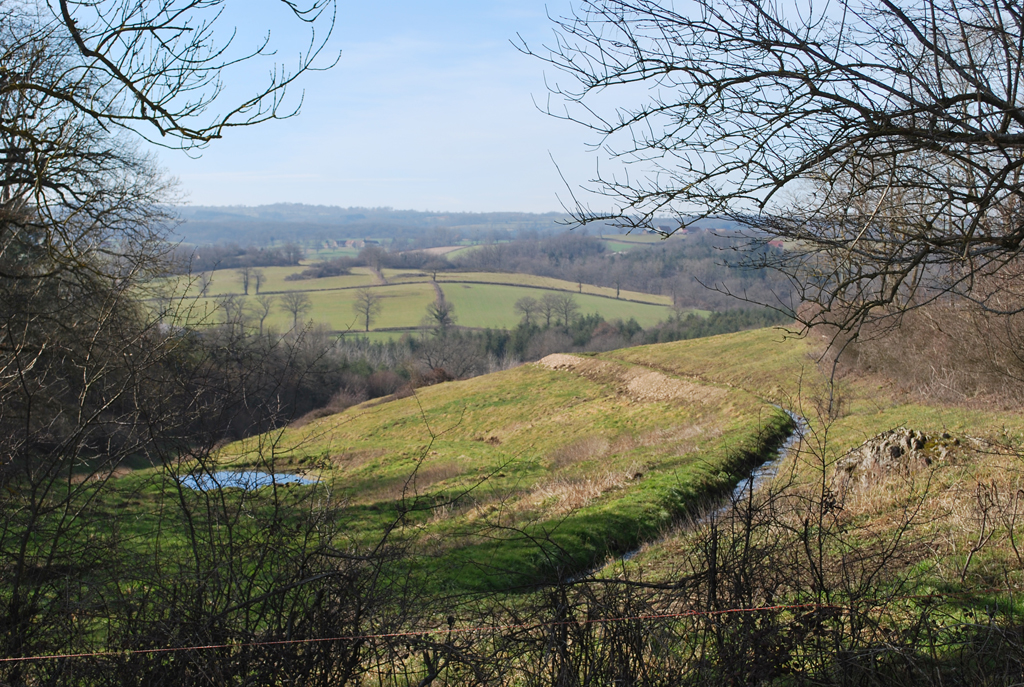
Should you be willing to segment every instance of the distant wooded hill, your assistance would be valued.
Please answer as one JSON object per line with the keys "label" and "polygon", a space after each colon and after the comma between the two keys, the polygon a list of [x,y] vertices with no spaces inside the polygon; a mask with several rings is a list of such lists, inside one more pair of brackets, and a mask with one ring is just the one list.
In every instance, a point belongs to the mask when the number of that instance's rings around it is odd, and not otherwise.
{"label": "distant wooded hill", "polygon": [[[351,207],[293,204],[275,204],[262,206],[184,206],[175,208],[182,222],[173,230],[179,240],[193,244],[232,242],[248,245],[269,245],[292,241],[306,243],[330,239],[374,237],[408,241],[410,248],[449,245],[460,241],[493,241],[533,235],[545,235],[564,232],[569,218],[561,213],[536,214],[515,212],[459,213]],[[619,233],[615,227],[601,224],[587,227],[590,234]],[[728,228],[727,222],[706,223],[709,228]]]}

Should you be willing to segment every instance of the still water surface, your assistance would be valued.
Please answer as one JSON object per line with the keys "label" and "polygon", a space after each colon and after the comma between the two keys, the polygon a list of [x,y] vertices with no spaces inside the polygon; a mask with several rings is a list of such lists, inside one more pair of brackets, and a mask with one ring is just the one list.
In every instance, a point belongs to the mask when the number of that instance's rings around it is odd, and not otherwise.
{"label": "still water surface", "polygon": [[280,486],[291,484],[315,484],[316,480],[308,479],[295,474],[279,473],[271,473],[249,470],[251,471],[220,471],[210,474],[191,475],[180,478],[181,484],[195,490],[206,491],[227,488],[239,488],[247,490],[253,490],[276,484]]}

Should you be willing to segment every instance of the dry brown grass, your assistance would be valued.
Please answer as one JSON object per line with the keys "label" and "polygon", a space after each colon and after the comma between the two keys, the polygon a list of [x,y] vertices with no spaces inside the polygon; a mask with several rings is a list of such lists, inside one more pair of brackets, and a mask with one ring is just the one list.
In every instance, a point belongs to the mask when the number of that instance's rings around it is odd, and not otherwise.
{"label": "dry brown grass", "polygon": [[419,467],[411,476],[382,480],[376,488],[364,491],[355,496],[352,502],[356,504],[373,503],[383,501],[396,501],[400,499],[423,495],[444,481],[458,477],[466,472],[463,460],[458,460],[439,463],[431,463],[427,462]]}
{"label": "dry brown grass", "polygon": [[553,469],[560,470],[586,460],[598,459],[608,455],[612,445],[606,438],[599,436],[589,436],[560,448],[553,452],[550,457],[551,464]]}
{"label": "dry brown grass", "polygon": [[538,364],[556,370],[563,370],[580,375],[595,382],[615,385],[619,393],[638,403],[667,402],[690,403],[701,405],[711,405],[723,399],[726,393],[724,389],[695,383],[687,380],[670,377],[662,373],[642,367],[625,365],[606,361],[564,354],[552,354],[540,360]]}
{"label": "dry brown grass", "polygon": [[333,464],[343,470],[349,471],[358,469],[370,461],[380,457],[385,454],[385,449],[367,449],[330,455],[330,459]]}
{"label": "dry brown grass", "polygon": [[519,508],[542,509],[547,513],[555,515],[564,515],[578,510],[608,492],[621,488],[629,483],[642,478],[645,467],[638,463],[634,463],[626,469],[607,471],[595,476],[558,476],[537,486],[520,501]]}
{"label": "dry brown grass", "polygon": [[988,315],[970,304],[932,304],[903,314],[898,327],[868,326],[844,352],[839,367],[840,374],[882,380],[895,392],[926,403],[952,404],[984,410],[1019,409],[1024,401],[1024,340],[1021,335],[1024,314],[1005,317]]}

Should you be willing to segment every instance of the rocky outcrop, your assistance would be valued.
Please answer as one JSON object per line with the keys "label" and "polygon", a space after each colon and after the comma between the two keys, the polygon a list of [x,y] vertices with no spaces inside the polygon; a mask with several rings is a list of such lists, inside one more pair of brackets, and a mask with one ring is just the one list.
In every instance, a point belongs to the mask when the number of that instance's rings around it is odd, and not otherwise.
{"label": "rocky outcrop", "polygon": [[852,451],[837,462],[837,469],[852,479],[865,483],[889,475],[907,475],[947,458],[955,447],[960,445],[960,441],[946,433],[931,438],[919,431],[902,427],[879,434]]}

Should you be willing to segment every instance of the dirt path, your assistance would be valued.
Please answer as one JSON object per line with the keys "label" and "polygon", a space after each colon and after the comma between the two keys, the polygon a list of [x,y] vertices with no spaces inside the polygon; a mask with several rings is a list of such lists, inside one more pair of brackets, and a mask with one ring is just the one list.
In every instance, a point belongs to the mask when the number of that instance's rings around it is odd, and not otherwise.
{"label": "dirt path", "polygon": [[562,370],[580,375],[596,382],[615,384],[620,393],[639,403],[662,402],[674,401],[704,405],[719,402],[727,392],[720,388],[702,385],[682,379],[670,377],[662,373],[638,366],[629,366],[605,361],[566,354],[552,354],[540,360],[539,364],[554,370]]}

